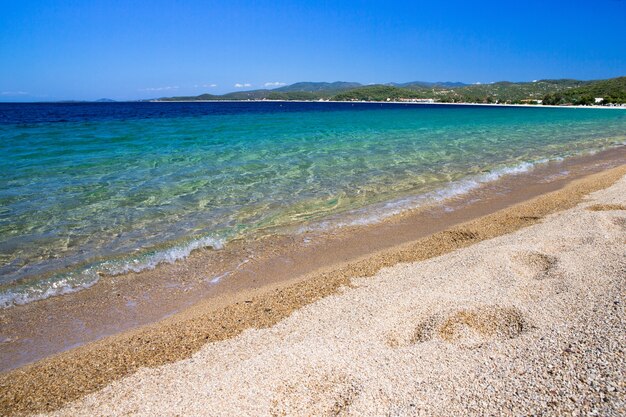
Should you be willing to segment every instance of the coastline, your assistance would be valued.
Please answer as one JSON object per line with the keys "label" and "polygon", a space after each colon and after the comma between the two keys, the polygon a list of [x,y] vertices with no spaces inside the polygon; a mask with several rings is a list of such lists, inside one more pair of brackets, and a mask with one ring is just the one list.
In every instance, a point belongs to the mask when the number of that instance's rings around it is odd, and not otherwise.
{"label": "coastline", "polygon": [[544,216],[573,206],[589,193],[608,186],[626,173],[626,168],[622,165],[610,171],[585,177],[565,185],[568,181],[556,185],[557,191],[543,195],[511,207],[506,205],[500,211],[463,223],[457,224],[416,240],[412,238],[389,247],[366,251],[366,255],[347,259],[331,268],[312,271],[300,278],[267,283],[263,286],[253,286],[245,290],[236,288],[219,303],[205,301],[160,322],[123,333],[59,354],[0,376],[3,393],[0,403],[3,413],[15,413],[51,410],[101,388],[110,382],[132,373],[143,366],[156,366],[186,358],[208,342],[228,339],[251,327],[260,328],[271,326],[303,306],[336,292],[339,288],[350,284],[352,278],[372,275],[382,268],[403,262],[423,260],[536,223]]}
{"label": "coastline", "polygon": [[[355,277],[329,297],[309,304],[270,328],[249,330],[232,339],[208,344],[188,359],[156,368],[146,368],[64,408],[52,415],[231,415],[353,415],[364,416],[391,415],[620,415],[626,404],[624,392],[624,333],[626,329],[623,246],[626,217],[626,177],[622,177],[608,188],[589,195],[585,201],[569,209],[548,215],[534,225],[419,262],[399,263],[359,278]],[[462,235],[466,238],[484,231],[468,227]]]}
{"label": "coastline", "polygon": [[[358,210],[370,218],[369,208],[379,203],[415,198],[416,205],[423,205],[422,196],[439,200],[510,173],[522,172],[543,164],[624,145],[624,118],[604,112],[529,112],[513,109],[501,112],[457,107],[459,117],[449,122],[437,116],[448,112],[442,107],[412,113],[410,106],[382,107],[372,113],[376,105],[242,104],[174,106],[122,105],[107,110],[96,106],[49,106],[49,121],[72,121],[71,125],[45,124],[51,135],[82,136],[82,128],[90,129],[83,118],[98,120],[98,135],[114,135],[124,142],[136,142],[143,150],[130,146],[120,159],[117,148],[98,147],[98,168],[104,171],[117,164],[120,168],[111,171],[115,186],[100,187],[94,196],[87,183],[98,180],[99,171],[76,171],[70,179],[61,165],[73,162],[55,158],[54,180],[41,181],[17,161],[14,177],[30,183],[34,192],[43,187],[54,196],[40,204],[8,205],[15,212],[8,230],[19,229],[5,239],[6,261],[3,265],[0,289],[0,308],[78,291],[96,283],[101,277],[152,268],[159,263],[175,262],[202,245],[219,249],[233,240],[300,224],[311,223]],[[270,152],[262,164],[269,171],[247,170],[248,165],[230,164],[230,153],[240,153],[243,160],[268,151],[274,141],[290,144],[283,152]],[[147,142],[140,140],[144,129],[155,130],[151,136],[174,160],[163,165],[161,152],[153,155]],[[4,133],[19,145],[21,132],[38,137],[40,130],[18,124]],[[261,122],[263,128],[255,132],[255,123],[239,126],[237,113],[253,114],[249,120]],[[336,156],[326,150],[338,146],[346,153],[335,167],[328,163]],[[26,122],[28,113],[15,108],[9,112],[9,120]],[[76,147],[82,158],[90,159],[89,146],[79,141]],[[72,206],[76,222],[64,222],[64,206]],[[245,193],[250,181],[262,181],[258,193]],[[405,209],[407,204],[382,209],[380,217]],[[546,123],[546,118],[572,127],[570,133]],[[137,152],[146,168],[133,170],[135,158],[128,156]],[[76,183],[70,195],[54,184]],[[215,160],[216,167],[194,164],[194,159]],[[237,137],[221,147],[211,145],[222,137]],[[273,187],[267,175],[278,177],[285,186]],[[451,145],[444,152],[434,132],[442,132],[441,140]],[[259,138],[252,148],[244,146],[247,137]],[[41,232],[28,238],[28,230],[36,225]],[[46,141],[46,147],[55,152],[57,141]],[[136,117],[138,113],[155,118],[154,123]],[[302,146],[288,137],[298,137],[305,136]],[[178,134],[187,128],[193,140]],[[356,142],[347,131],[360,131]],[[215,126],[208,137],[203,136],[207,126]],[[198,168],[203,175],[189,175],[189,171]],[[199,186],[217,181],[218,187]],[[515,123],[501,125],[510,116]],[[184,114],[202,116],[186,120]],[[24,147],[24,158],[33,158]],[[185,181],[171,180],[180,174]],[[582,119],[590,123],[569,124]],[[213,192],[226,186],[228,192]],[[336,190],[336,196],[327,195],[329,190]],[[311,116],[302,120],[301,111]],[[456,128],[467,124],[466,132]],[[461,151],[472,152],[468,159]],[[168,138],[172,134],[177,147]],[[107,195],[96,203],[92,200]],[[126,119],[135,121],[126,126]],[[68,110],[73,116],[62,115]],[[275,196],[268,201],[263,196]]]}
{"label": "coastline", "polygon": [[337,103],[382,104],[427,105],[450,106],[480,106],[503,107],[541,108],[561,108],[584,109],[619,109],[626,110],[626,105],[617,106],[585,105],[568,105],[516,104],[481,103],[461,102],[457,103],[425,102],[378,101],[345,101],[323,100],[230,100],[163,100],[156,99],[152,100],[143,100],[140,102],[153,103],[209,103],[232,102],[248,103],[253,102],[300,103]]}
{"label": "coastline", "polygon": [[398,203],[382,205],[377,211],[384,217],[372,222],[371,213],[359,214],[357,222],[306,230],[289,230],[252,239],[234,240],[222,249],[201,248],[194,251],[187,257],[172,263],[163,263],[154,268],[117,275],[103,275],[95,285],[79,291],[0,310],[0,321],[2,325],[0,349],[0,372],[16,368],[54,354],[115,334],[153,323],[182,311],[200,301],[208,302],[215,308],[222,307],[246,292],[280,285],[370,254],[412,241],[560,188],[572,180],[622,164],[626,157],[626,145],[593,154],[538,164],[515,174],[499,176],[496,180],[472,185],[469,190],[428,203],[398,207]]}

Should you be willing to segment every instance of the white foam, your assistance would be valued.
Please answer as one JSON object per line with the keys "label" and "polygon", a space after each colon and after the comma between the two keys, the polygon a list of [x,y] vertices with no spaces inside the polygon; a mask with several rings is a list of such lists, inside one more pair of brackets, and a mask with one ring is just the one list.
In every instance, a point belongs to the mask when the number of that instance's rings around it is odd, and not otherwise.
{"label": "white foam", "polygon": [[224,278],[232,273],[230,272],[232,271],[228,271],[216,276],[209,280],[209,283],[212,284],[216,284],[220,282],[222,278]]}
{"label": "white foam", "polygon": [[153,269],[160,264],[165,263],[172,264],[189,256],[194,250],[209,247],[218,250],[223,248],[224,244],[222,240],[211,237],[205,237],[200,239],[194,240],[186,244],[173,247],[164,251],[160,251],[132,261],[106,268],[109,275],[118,275],[130,272],[140,272],[144,270]]}
{"label": "white foam", "polygon": [[45,281],[6,290],[0,291],[0,308],[6,308],[17,305],[21,305],[55,296],[73,293],[90,287],[98,282],[100,273],[111,275],[118,275],[130,272],[139,272],[149,269],[153,269],[162,263],[172,263],[185,258],[193,251],[197,249],[209,247],[217,250],[223,248],[224,244],[222,240],[211,237],[206,237],[183,244],[128,261],[106,261],[95,264],[76,272],[72,272],[54,277]]}
{"label": "white foam", "polygon": [[549,159],[542,159],[534,163],[528,162],[524,162],[512,167],[505,167],[491,172],[482,176],[478,181],[480,183],[493,182],[506,175],[515,175],[527,172],[533,169],[535,165],[549,162]]}
{"label": "white foam", "polygon": [[40,285],[45,285],[45,288],[33,287],[26,287],[0,292],[0,308],[6,308],[17,305],[23,305],[31,302],[45,299],[51,297],[73,293],[90,287],[96,283],[98,279],[96,274],[96,278],[80,283],[72,282],[71,278],[67,277],[62,279]]}
{"label": "white foam", "polygon": [[250,258],[245,259],[239,263],[233,271],[227,271],[219,275],[215,276],[210,279],[208,278],[204,280],[207,281],[211,284],[215,284],[219,283],[222,279],[228,276],[232,273],[241,269],[241,267],[249,262],[250,262]]}
{"label": "white foam", "polygon": [[[346,213],[350,220],[339,220],[338,218],[324,221],[311,225],[304,226],[298,230],[299,234],[309,231],[328,230],[335,227],[359,226],[379,223],[385,219],[419,207],[440,202],[466,194],[478,188],[484,184],[496,181],[504,176],[517,175],[531,171],[537,165],[563,159],[554,158],[552,159],[544,159],[533,162],[523,162],[513,166],[500,168],[487,173],[477,175],[461,180],[450,183],[440,189],[422,194],[403,198],[375,205],[363,209],[359,209]],[[345,214],[341,217],[345,218]]]}

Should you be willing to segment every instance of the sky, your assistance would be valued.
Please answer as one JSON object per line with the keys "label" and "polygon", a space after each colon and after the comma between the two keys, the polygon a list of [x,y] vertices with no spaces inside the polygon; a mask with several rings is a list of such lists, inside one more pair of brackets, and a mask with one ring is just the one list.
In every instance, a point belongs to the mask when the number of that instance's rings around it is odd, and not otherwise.
{"label": "sky", "polygon": [[92,100],[102,98],[125,100],[208,93],[217,94],[233,91],[275,87],[300,81],[354,81],[366,84],[417,81],[459,81],[463,82],[528,81],[551,78],[600,79],[626,75],[626,0],[514,1],[404,1],[280,0],[266,1],[158,0],[88,1],[0,0],[0,101]]}

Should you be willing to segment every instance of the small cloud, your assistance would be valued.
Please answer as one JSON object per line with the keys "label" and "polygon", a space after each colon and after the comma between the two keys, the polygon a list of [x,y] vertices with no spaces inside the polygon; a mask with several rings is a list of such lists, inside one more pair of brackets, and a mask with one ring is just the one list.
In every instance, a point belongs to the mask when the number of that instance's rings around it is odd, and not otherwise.
{"label": "small cloud", "polygon": [[163,87],[153,87],[141,89],[138,90],[140,91],[160,91],[175,90],[179,88],[178,86],[165,86]]}
{"label": "small cloud", "polygon": [[213,88],[217,87],[217,84],[197,84],[192,87],[196,88]]}
{"label": "small cloud", "polygon": [[266,87],[278,87],[286,85],[286,83],[282,82],[267,82],[263,85]]}
{"label": "small cloud", "polygon": [[4,92],[0,92],[0,95],[7,96],[16,96],[29,95],[29,93],[28,92],[20,91],[2,91]]}
{"label": "small cloud", "polygon": [[238,83],[234,84],[235,89],[236,88],[241,88],[249,87],[253,86],[249,83]]}
{"label": "small cloud", "polygon": [[483,83],[479,82],[475,82],[474,85],[480,85]]}

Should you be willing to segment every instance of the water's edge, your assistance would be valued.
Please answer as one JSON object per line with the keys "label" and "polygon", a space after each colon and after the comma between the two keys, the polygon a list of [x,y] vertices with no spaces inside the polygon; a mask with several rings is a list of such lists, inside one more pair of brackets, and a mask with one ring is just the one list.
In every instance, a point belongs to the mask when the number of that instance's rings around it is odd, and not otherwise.
{"label": "water's edge", "polygon": [[[222,250],[229,241],[211,235],[193,239],[184,239],[168,245],[164,244],[158,248],[136,254],[93,262],[81,266],[68,271],[56,273],[42,279],[29,279],[0,289],[0,308],[7,308],[53,297],[74,293],[91,287],[97,283],[102,276],[114,276],[154,269],[163,264],[172,264],[185,259],[198,249]],[[625,146],[625,143],[616,143],[606,148],[592,149],[556,157],[518,163],[478,175],[471,175],[457,181],[452,182],[441,188],[421,194],[403,197],[370,205],[362,208],[328,216],[324,219],[295,227],[291,225],[266,231],[266,235],[273,234],[317,232],[328,232],[346,227],[374,224],[419,208],[443,204],[448,200],[461,197],[479,188],[496,182],[505,177],[511,177],[530,172],[539,166],[554,162],[558,163],[596,154]],[[221,276],[212,277],[212,283],[220,282]],[[259,231],[253,238],[261,237],[263,231]],[[229,270],[222,275],[229,275]]]}
{"label": "water's edge", "polygon": [[[391,249],[398,250],[422,238],[497,212],[505,213],[531,199],[561,189],[571,182],[580,179],[590,184],[587,176],[626,164],[626,146],[594,155],[537,165],[534,169],[511,176],[502,176],[498,181],[487,183],[459,197],[428,208],[406,211],[378,222],[365,225],[347,226],[320,234],[306,232],[284,236],[276,235],[252,242],[235,241],[219,251],[199,249],[183,260],[172,264],[164,263],[153,269],[113,276],[104,276],[90,289],[0,310],[0,318],[4,324],[0,339],[0,370],[12,369],[48,356],[109,336],[119,334],[121,338],[128,330],[141,328],[169,317],[177,321],[194,315],[194,311],[211,311],[249,300],[259,294],[267,294],[306,280],[311,276],[323,276]],[[231,257],[226,263],[219,261]]]}

